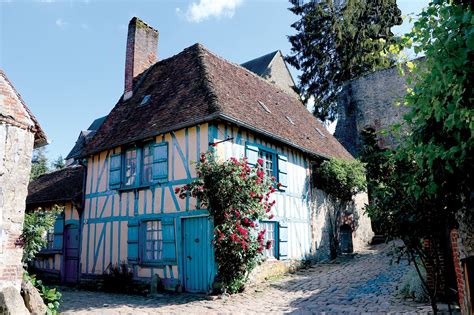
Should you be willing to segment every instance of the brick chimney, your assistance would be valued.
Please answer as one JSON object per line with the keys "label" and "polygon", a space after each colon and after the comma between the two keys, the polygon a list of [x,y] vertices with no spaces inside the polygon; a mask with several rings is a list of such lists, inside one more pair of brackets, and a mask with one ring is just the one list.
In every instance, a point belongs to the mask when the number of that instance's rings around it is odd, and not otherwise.
{"label": "brick chimney", "polygon": [[158,31],[154,29],[136,17],[134,17],[129,21],[126,52],[125,73],[125,86],[123,99],[128,100],[133,94],[133,79],[147,69],[157,61],[157,57],[156,53],[158,40]]}

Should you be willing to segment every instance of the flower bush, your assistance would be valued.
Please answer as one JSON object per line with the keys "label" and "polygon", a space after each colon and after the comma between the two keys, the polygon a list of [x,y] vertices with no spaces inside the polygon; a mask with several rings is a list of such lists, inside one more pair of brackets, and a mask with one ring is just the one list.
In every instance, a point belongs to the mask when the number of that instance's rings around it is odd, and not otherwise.
{"label": "flower bush", "polygon": [[268,177],[262,166],[263,162],[260,158],[254,168],[250,166],[246,158],[238,159],[232,158],[222,163],[218,162],[213,152],[202,153],[196,168],[198,178],[190,184],[174,189],[181,199],[189,196],[197,198],[200,207],[208,209],[214,220],[214,241],[215,256],[218,267],[218,278],[225,292],[234,293],[242,290],[248,278],[249,273],[262,259],[264,249],[270,249],[272,245],[270,241],[265,240],[265,230],[260,229],[258,221],[273,218],[271,210],[275,203],[271,196],[279,185],[274,177]]}

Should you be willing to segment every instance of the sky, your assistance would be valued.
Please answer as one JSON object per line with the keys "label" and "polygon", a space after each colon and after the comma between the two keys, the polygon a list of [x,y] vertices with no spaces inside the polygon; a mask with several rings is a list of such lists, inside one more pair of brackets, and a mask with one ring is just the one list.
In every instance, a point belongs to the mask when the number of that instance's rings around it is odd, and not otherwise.
{"label": "sky", "polygon": [[[50,142],[45,151],[52,161],[60,155],[65,157],[73,146],[81,130],[86,129],[94,119],[108,114],[123,93],[126,36],[128,21],[135,15],[159,31],[158,56],[160,60],[170,57],[195,43],[199,42],[215,53],[235,63],[241,63],[279,49],[285,54],[290,54],[290,47],[287,36],[295,33],[290,26],[298,18],[287,9],[291,4],[286,0],[80,0],[0,0],[0,67],[7,75],[16,88],[47,134]],[[403,14],[417,13],[428,4],[428,0],[398,0],[397,3]],[[403,25],[392,29],[397,34],[403,34],[411,27],[406,20]],[[291,69],[296,81],[298,73]]]}

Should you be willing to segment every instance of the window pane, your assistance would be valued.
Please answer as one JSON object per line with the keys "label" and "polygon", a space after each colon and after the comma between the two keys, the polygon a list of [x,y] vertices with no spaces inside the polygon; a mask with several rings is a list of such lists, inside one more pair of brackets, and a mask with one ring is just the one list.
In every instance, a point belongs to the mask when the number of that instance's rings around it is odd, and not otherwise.
{"label": "window pane", "polygon": [[146,221],[146,234],[145,232],[146,241],[145,260],[153,262],[156,261],[160,261],[162,258],[162,235],[161,220],[157,220],[153,221]]}
{"label": "window pane", "polygon": [[143,152],[142,171],[142,184],[147,184],[151,182],[152,178],[152,162],[153,164],[152,146],[148,145],[143,148]]}
{"label": "window pane", "polygon": [[275,235],[276,229],[275,230],[276,222],[261,222],[261,227],[266,230],[265,235],[265,241],[270,241],[271,243],[271,248],[269,249],[264,249],[263,254],[267,257],[275,257],[276,255],[276,249],[275,244],[276,246],[275,239],[276,239]]}
{"label": "window pane", "polygon": [[134,150],[130,150],[126,151],[125,158],[125,185],[133,185],[136,183],[137,165],[137,160],[136,158],[137,154],[136,149],[132,149]]}
{"label": "window pane", "polygon": [[263,160],[263,168],[266,172],[266,175],[270,177],[274,176],[276,174],[273,174],[273,166],[274,154],[271,153],[266,151],[261,150],[260,149],[258,153],[259,157]]}

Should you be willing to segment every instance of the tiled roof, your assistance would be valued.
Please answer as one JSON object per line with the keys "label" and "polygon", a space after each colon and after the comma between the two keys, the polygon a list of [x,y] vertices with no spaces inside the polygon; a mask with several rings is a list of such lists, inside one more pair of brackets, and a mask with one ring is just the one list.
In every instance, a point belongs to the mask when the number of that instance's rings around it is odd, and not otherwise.
{"label": "tiled roof", "polygon": [[[311,154],[327,157],[335,157],[349,159],[353,158],[326,129],[305,107],[301,102],[243,67],[220,58],[199,44],[195,44],[182,52],[168,59],[163,60],[150,67],[139,79],[132,97],[126,101],[119,101],[83,152],[83,157],[103,150],[195,124],[218,119],[228,121],[260,133]],[[146,95],[150,95],[148,103],[140,105]],[[271,113],[265,111],[259,102],[263,103]],[[292,125],[287,117],[295,123]]]}
{"label": "tiled roof", "polygon": [[46,145],[47,141],[46,135],[40,126],[33,114],[32,114],[19,94],[4,72],[0,69],[0,120],[34,132],[35,134],[35,147]]}
{"label": "tiled roof", "polygon": [[36,205],[40,204],[70,201],[78,201],[82,198],[83,180],[84,170],[82,166],[71,166],[49,173],[45,174],[30,183],[28,187],[28,195],[26,201],[26,205]]}
{"label": "tiled roof", "polygon": [[66,158],[66,160],[69,159],[77,158],[77,157],[81,156],[82,151],[85,147],[87,142],[91,140],[95,134],[97,130],[102,124],[105,120],[107,116],[103,116],[94,120],[90,126],[85,130],[81,131],[80,135],[78,137],[74,146],[69,153]]}
{"label": "tiled roof", "polygon": [[278,51],[275,51],[265,55],[246,62],[241,64],[241,66],[255,73],[260,76],[264,75],[272,61],[278,53],[280,51],[276,50]]}

